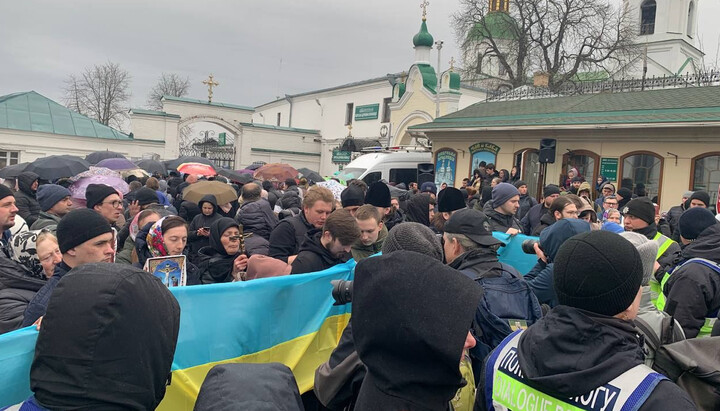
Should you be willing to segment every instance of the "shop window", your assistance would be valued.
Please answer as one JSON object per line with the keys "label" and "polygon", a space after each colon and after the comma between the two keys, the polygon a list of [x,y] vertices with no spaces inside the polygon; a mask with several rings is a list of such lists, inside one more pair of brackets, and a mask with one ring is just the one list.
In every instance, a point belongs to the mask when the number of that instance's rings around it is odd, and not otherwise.
{"label": "shop window", "polygon": [[711,154],[705,154],[701,157],[694,159],[692,165],[693,169],[691,185],[693,191],[702,190],[706,191],[710,194],[711,200],[711,206],[717,205],[718,193],[718,189],[720,185],[720,153],[715,153]]}
{"label": "shop window", "polygon": [[400,169],[390,169],[389,174],[389,181],[397,183],[405,183],[406,187],[411,182],[417,181],[417,172],[418,172],[416,168],[404,168]]}
{"label": "shop window", "polygon": [[569,170],[573,168],[577,170],[580,176],[594,188],[596,178],[599,164],[599,156],[591,151],[581,150],[573,150],[563,155],[563,173],[561,176],[560,186],[564,186],[567,179]]}
{"label": "shop window", "polygon": [[630,189],[635,193],[639,192],[638,184],[644,185],[647,197],[651,199],[657,195],[659,201],[662,176],[663,159],[659,155],[649,152],[636,152],[627,154],[621,158],[621,171],[622,179],[618,188],[623,187]]}

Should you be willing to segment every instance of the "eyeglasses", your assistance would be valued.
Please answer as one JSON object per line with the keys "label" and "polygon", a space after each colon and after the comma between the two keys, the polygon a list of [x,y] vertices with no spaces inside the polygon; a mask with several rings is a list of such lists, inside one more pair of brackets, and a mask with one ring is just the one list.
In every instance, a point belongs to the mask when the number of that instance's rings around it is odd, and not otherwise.
{"label": "eyeglasses", "polygon": [[122,206],[122,201],[116,200],[109,202],[103,202],[100,204],[110,204],[113,208],[117,208],[121,206]]}
{"label": "eyeglasses", "polygon": [[612,201],[606,201],[603,203],[610,205],[616,205],[619,203],[615,201],[610,202]]}

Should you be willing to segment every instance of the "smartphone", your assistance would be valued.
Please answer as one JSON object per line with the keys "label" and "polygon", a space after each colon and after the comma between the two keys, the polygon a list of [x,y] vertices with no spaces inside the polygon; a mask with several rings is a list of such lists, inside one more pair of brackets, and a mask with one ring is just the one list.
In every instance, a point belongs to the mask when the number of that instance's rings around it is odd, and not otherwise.
{"label": "smartphone", "polygon": [[210,227],[202,227],[203,230],[205,230],[209,231],[210,229]]}

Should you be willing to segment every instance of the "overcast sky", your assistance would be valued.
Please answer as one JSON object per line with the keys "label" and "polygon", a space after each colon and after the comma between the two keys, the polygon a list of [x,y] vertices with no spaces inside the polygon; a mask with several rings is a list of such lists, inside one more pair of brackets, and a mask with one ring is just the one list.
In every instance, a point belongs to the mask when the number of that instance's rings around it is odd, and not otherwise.
{"label": "overcast sky", "polygon": [[[32,90],[61,102],[63,81],[70,73],[79,73],[86,67],[109,60],[118,63],[131,73],[132,107],[144,107],[148,92],[162,72],[177,73],[189,77],[192,84],[189,97],[203,99],[207,98],[207,88],[200,83],[212,72],[221,85],[215,89],[214,101],[255,106],[271,101],[278,95],[291,94],[367,79],[407,69],[413,61],[412,37],[419,29],[421,13],[418,0],[294,0],[213,0],[195,1],[173,0],[74,1],[38,0],[2,0],[0,7],[0,95]],[[445,68],[451,56],[459,60],[455,37],[450,27],[450,15],[459,7],[456,0],[430,0],[428,11],[428,28],[436,40],[443,40],[442,63]],[[715,60],[720,27],[714,20],[720,15],[720,1],[704,0],[699,3],[699,33],[710,62]]]}

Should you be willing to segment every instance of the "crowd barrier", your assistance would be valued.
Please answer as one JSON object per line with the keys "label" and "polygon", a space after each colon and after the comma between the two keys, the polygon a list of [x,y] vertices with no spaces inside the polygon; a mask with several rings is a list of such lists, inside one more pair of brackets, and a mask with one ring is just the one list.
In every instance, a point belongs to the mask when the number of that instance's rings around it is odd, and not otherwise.
{"label": "crowd barrier", "polygon": [[[336,279],[349,280],[353,279],[355,263],[351,261],[319,273],[259,279],[246,282],[171,288],[181,307],[180,331],[172,369],[172,382],[158,410],[192,410],[198,391],[209,369],[216,364],[235,362],[281,362],[292,369],[301,392],[309,391],[313,387],[314,370],[329,357],[350,317],[351,305],[333,306],[330,281]],[[0,335],[0,407],[18,403],[30,396],[29,374],[38,333],[34,326]],[[512,238],[503,233],[494,233],[495,237],[507,244],[499,250],[500,261],[513,265],[524,275],[536,262],[535,256],[524,254],[521,249],[521,242],[531,237],[519,235]]]}

